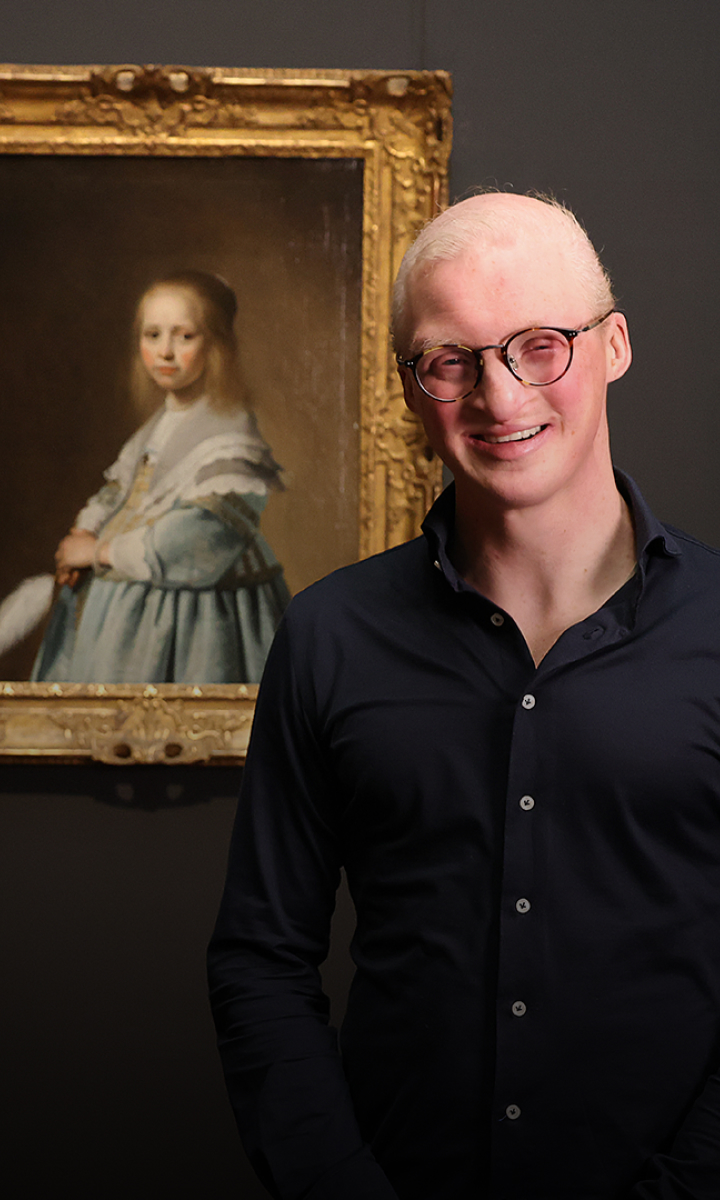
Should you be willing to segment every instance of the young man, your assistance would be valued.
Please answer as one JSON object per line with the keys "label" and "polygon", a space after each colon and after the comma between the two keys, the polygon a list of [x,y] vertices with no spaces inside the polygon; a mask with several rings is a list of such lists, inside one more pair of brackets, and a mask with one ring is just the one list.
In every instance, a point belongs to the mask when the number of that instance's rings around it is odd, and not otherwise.
{"label": "young man", "polygon": [[[396,290],[395,340],[406,399],[456,480],[427,515],[423,538],[335,574],[294,600],[276,640],[261,690],[223,904],[210,956],[213,1002],[231,1098],[255,1168],[276,1197],[316,1200],[716,1200],[720,1193],[720,676],[720,557],[655,520],[631,481],[612,470],[606,415],[606,389],[631,363],[626,321],[614,308],[610,285],[585,234],[565,209],[530,197],[489,193],[451,207],[424,231],[403,262]],[[356,903],[355,976],[338,1055],[318,979],[341,864]]]}

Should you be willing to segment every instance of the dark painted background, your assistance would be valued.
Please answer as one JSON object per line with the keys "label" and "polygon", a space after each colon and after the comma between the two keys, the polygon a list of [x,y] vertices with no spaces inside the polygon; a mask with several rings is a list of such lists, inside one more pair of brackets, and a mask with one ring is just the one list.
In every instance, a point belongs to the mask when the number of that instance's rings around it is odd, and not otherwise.
{"label": "dark painted background", "polygon": [[[456,119],[451,192],[460,197],[479,184],[550,190],[575,208],[604,254],[631,325],[636,363],[610,394],[616,460],[638,479],[660,516],[720,544],[717,283],[720,258],[717,235],[720,6],[713,0],[504,0],[265,0],[256,6],[245,0],[126,0],[117,4],[95,0],[1,0],[0,58],[29,63],[165,62],[194,65],[448,69],[454,74]],[[233,772],[4,769],[0,799],[3,1005],[7,1065],[0,1076],[7,1136],[6,1179],[14,1163],[22,1174],[12,1196],[137,1197],[260,1197],[239,1153],[217,1066],[204,994],[203,955],[218,899],[237,783]],[[329,989],[341,1005],[346,974],[342,961],[334,967]]]}

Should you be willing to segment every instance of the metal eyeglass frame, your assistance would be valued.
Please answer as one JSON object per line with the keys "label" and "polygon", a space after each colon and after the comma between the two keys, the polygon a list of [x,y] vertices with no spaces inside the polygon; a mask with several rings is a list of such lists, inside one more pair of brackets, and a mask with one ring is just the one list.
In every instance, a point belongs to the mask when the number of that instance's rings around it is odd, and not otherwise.
{"label": "metal eyeglass frame", "polygon": [[[617,310],[613,308],[600,317],[580,329],[569,329],[547,326],[530,327],[513,334],[504,344],[492,344],[476,349],[456,344],[444,344],[428,348],[410,359],[403,359],[401,355],[396,355],[397,364],[411,370],[418,385],[427,396],[441,403],[451,403],[467,398],[479,385],[484,367],[481,355],[489,349],[498,349],[501,353],[504,364],[514,377],[527,386],[536,387],[549,386],[559,381],[569,370],[573,360],[574,341],[581,333],[589,331],[598,326]],[[523,379],[512,366],[508,348],[515,339],[536,329],[545,329],[562,334],[567,339],[569,346],[569,356],[567,364],[559,376],[544,383],[536,383]],[[467,392],[459,396],[447,399],[434,396],[422,383],[418,377],[417,367],[421,359],[427,354],[442,348],[463,350],[473,355],[477,365],[477,376],[473,385]]]}

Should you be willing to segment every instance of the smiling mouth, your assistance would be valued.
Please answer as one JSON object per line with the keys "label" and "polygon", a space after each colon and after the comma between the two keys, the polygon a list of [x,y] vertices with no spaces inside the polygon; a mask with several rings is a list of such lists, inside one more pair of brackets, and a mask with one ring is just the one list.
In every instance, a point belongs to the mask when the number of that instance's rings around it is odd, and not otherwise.
{"label": "smiling mouth", "polygon": [[534,437],[546,427],[545,425],[539,425],[528,429],[519,431],[503,436],[495,437],[488,435],[483,435],[479,434],[475,435],[477,439],[492,445],[528,440]]}

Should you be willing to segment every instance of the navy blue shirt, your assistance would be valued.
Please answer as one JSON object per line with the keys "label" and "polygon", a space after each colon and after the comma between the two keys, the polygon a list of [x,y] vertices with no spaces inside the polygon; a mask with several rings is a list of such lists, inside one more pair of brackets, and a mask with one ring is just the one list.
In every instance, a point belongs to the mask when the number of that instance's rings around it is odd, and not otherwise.
{"label": "navy blue shirt", "polygon": [[[655,520],[630,480],[618,477],[635,519],[638,573],[595,614],[564,632],[537,668],[515,622],[459,578],[447,555],[455,499],[450,488],[430,511],[421,538],[333,574],[293,600],[275,641],[261,687],[221,911],[210,953],[212,999],[229,1091],[251,1159],[274,1196],[316,1200],[719,1200],[720,1180],[720,554]],[[352,954],[357,968],[338,1050],[319,983],[341,864],[358,912]]]}

